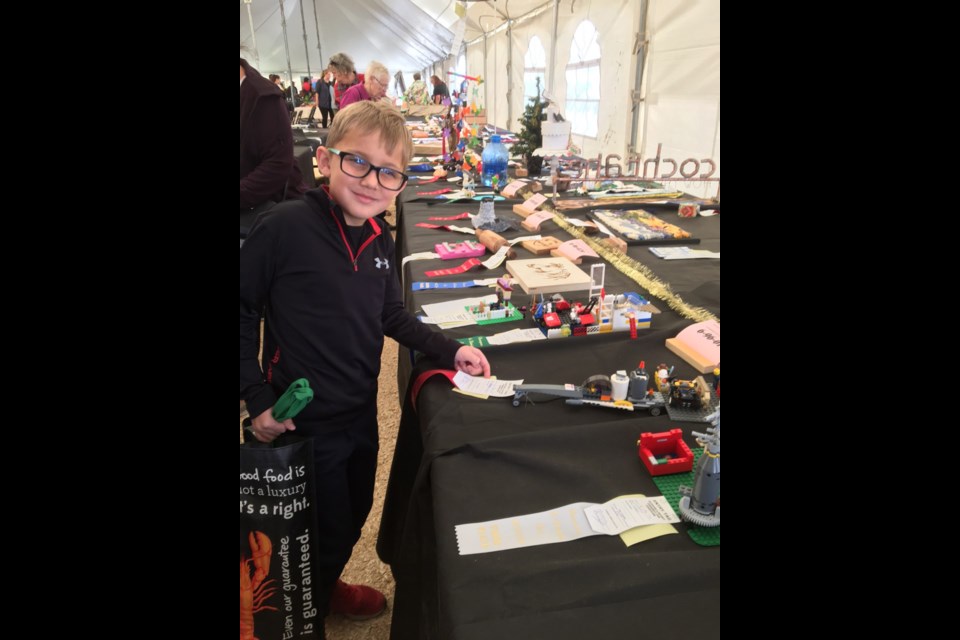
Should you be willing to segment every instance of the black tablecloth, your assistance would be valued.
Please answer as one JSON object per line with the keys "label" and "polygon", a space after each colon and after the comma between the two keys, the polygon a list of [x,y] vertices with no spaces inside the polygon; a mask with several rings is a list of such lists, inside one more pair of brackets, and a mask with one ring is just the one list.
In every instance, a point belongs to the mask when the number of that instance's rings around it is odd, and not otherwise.
{"label": "black tablecloth", "polygon": [[[448,381],[435,376],[420,389],[415,410],[406,392],[403,399],[404,410],[378,545],[381,557],[392,566],[397,582],[392,638],[579,638],[606,634],[612,638],[719,638],[720,590],[720,547],[699,547],[686,534],[687,524],[676,525],[680,533],[626,547],[617,536],[596,536],[569,542],[467,556],[457,555],[455,525],[539,512],[579,501],[602,502],[627,493],[660,494],[637,454],[637,440],[642,432],[682,428],[689,445],[695,444],[689,432],[707,427],[701,423],[674,423],[667,416],[564,405],[562,399],[514,408],[509,399],[478,400],[452,393]],[[537,383],[580,383],[589,375],[632,369],[643,359],[650,374],[658,362],[673,364],[682,379],[696,376],[692,368],[667,350],[663,341],[691,323],[657,300],[651,299],[663,312],[633,341],[627,332],[484,348],[497,377]],[[720,316],[719,260],[663,261],[643,247],[630,247],[629,255],[649,266],[687,302],[705,307]],[[476,212],[480,203],[428,206],[411,198],[417,191],[408,188],[398,240],[406,253],[429,250],[436,242],[469,240],[468,236],[414,227],[429,216]],[[411,280],[427,280],[422,272],[456,263],[434,260],[410,262],[404,270],[407,307],[414,311],[420,304],[489,293],[488,289],[409,292]],[[719,251],[719,218],[677,219],[675,206],[646,208],[681,226],[703,241],[697,248]],[[475,326],[447,331],[454,337],[485,335],[531,325],[517,322],[481,327]],[[608,265],[606,292],[645,291]],[[402,349],[399,388],[433,363],[421,360],[414,365]],[[503,274],[504,267],[441,279],[458,280]],[[499,217],[514,218],[509,201],[496,204]],[[555,227],[546,231],[562,240],[570,237]],[[529,234],[523,230],[501,234],[508,238]],[[534,257],[518,248],[518,258]],[[435,183],[419,190],[440,189]]]}

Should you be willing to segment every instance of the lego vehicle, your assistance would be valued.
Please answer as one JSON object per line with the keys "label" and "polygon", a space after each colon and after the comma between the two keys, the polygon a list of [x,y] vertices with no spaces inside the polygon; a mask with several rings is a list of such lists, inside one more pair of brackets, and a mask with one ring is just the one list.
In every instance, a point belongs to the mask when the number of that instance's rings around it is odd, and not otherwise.
{"label": "lego vehicle", "polygon": [[531,393],[548,397],[564,397],[566,404],[575,406],[588,405],[632,411],[646,409],[654,416],[660,415],[661,411],[666,405],[666,401],[661,393],[648,390],[647,375],[644,370],[644,363],[640,362],[639,368],[630,374],[628,391],[624,400],[613,399],[613,385],[609,376],[597,375],[587,378],[582,385],[524,384],[516,386],[512,403],[515,407],[520,406],[521,399],[527,402],[531,401]]}

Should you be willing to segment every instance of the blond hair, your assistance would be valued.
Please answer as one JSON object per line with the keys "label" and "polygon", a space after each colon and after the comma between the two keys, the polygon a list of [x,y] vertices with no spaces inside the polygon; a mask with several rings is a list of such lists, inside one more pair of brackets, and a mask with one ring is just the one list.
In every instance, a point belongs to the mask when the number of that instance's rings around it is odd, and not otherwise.
{"label": "blond hair", "polygon": [[349,133],[355,132],[360,135],[379,133],[382,143],[388,153],[393,153],[398,144],[401,145],[402,157],[402,171],[406,168],[413,154],[413,145],[410,133],[406,127],[404,118],[392,105],[382,101],[359,101],[351,104],[338,112],[329,131],[326,146],[336,148],[337,144]]}

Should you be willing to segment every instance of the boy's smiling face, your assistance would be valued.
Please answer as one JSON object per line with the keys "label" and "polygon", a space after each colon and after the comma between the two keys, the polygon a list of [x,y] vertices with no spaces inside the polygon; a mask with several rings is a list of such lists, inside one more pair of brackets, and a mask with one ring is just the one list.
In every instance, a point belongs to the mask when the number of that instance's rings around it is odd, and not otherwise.
{"label": "boy's smiling face", "polygon": [[[329,176],[331,194],[335,202],[342,207],[346,223],[350,226],[361,226],[366,220],[375,216],[384,211],[390,203],[402,190],[391,190],[383,187],[379,182],[376,170],[372,170],[362,178],[353,177],[344,173],[341,167],[341,158],[322,146],[322,151],[318,153],[318,169],[325,175]],[[351,132],[338,141],[336,147],[339,151],[359,156],[372,165],[392,169],[398,172],[404,172],[402,145],[397,145],[391,154],[385,149],[379,132],[374,131],[366,134]]]}

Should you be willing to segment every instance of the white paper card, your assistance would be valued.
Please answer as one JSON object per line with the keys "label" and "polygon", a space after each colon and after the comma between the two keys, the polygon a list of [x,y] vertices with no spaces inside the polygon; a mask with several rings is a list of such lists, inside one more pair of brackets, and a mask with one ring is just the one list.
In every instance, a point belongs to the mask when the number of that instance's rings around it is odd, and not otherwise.
{"label": "white paper card", "polygon": [[471,393],[499,397],[508,397],[514,395],[514,391],[516,386],[523,384],[523,380],[497,380],[480,377],[474,377],[459,370],[453,379],[453,383],[460,389]]}
{"label": "white paper card", "polygon": [[489,258],[481,263],[486,269],[492,269],[500,266],[505,260],[510,249],[510,245],[509,244],[502,247],[494,254]]}
{"label": "white paper card", "polygon": [[679,518],[671,508],[665,497],[658,496],[651,498],[623,497],[614,499],[601,505],[591,506],[585,509],[585,514],[593,530],[608,535],[615,535],[638,526],[680,522]]}
{"label": "white paper card", "polygon": [[439,259],[439,254],[432,252],[420,252],[416,253],[410,254],[402,259],[401,266],[403,267],[407,262],[415,260],[434,259]]}

